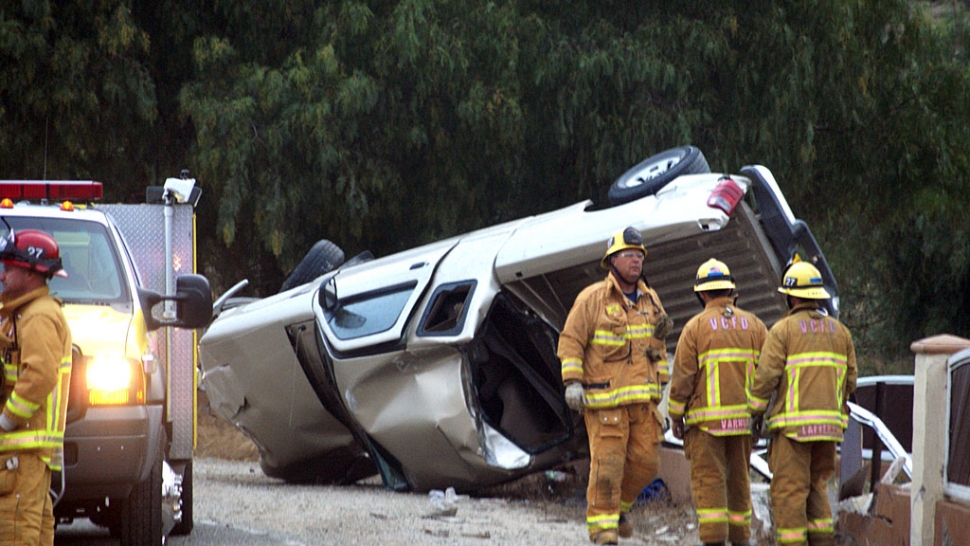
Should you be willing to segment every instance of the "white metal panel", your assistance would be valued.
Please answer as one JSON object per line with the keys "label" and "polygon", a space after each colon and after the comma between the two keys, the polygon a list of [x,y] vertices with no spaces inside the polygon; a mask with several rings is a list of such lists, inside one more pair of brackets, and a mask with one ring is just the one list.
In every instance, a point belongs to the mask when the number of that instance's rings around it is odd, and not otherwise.
{"label": "white metal panel", "polygon": [[[599,260],[605,252],[608,238],[617,231],[632,226],[642,232],[646,247],[704,232],[718,230],[728,223],[728,216],[721,211],[707,206],[707,200],[722,175],[716,174],[682,176],[674,180],[654,196],[649,196],[622,205],[600,210],[588,210],[591,205],[589,201],[527,219],[521,223],[496,258],[495,267],[497,277],[502,284]],[[746,189],[749,181],[736,175],[733,179]]]}
{"label": "white metal panel", "polygon": [[[477,232],[463,238],[440,262],[434,274],[431,290],[452,283],[474,281],[475,287],[467,306],[469,312],[465,319],[460,332],[453,336],[418,336],[416,327],[409,334],[408,344],[410,348],[447,343],[461,343],[469,341],[473,338],[489,310],[492,300],[500,288],[493,275],[492,267],[496,254],[515,227],[510,225],[504,229],[500,229]],[[424,298],[416,310],[415,320],[423,319],[428,307],[431,303],[430,292],[428,297]]]}

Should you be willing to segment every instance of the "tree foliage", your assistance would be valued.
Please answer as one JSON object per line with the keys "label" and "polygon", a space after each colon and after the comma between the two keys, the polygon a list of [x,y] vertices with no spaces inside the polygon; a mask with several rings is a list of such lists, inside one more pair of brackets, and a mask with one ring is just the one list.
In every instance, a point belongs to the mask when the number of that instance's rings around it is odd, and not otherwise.
{"label": "tree foliage", "polygon": [[610,182],[643,158],[666,148],[690,143],[703,149],[713,169],[734,172],[747,163],[763,163],[774,172],[795,210],[813,226],[841,283],[843,314],[865,351],[891,359],[904,354],[910,340],[942,330],[968,336],[970,253],[961,213],[967,209],[970,105],[967,14],[963,3],[920,4],[904,0],[828,0],[772,3],[470,0],[171,0],[76,2],[23,2],[0,8],[0,158],[6,176],[40,176],[38,164],[59,175],[124,179],[125,196],[187,165],[204,188],[200,217],[206,271],[220,287],[249,276],[260,296],[273,293],[315,240],[329,237],[351,254],[369,247],[378,255],[588,198],[603,206]]}
{"label": "tree foliage", "polygon": [[125,185],[136,178],[143,189],[152,151],[145,145],[157,115],[154,83],[144,63],[149,47],[149,38],[133,18],[128,2],[117,0],[90,2],[57,2],[38,0],[27,2],[3,2],[0,12],[0,150],[0,170],[6,178],[84,178],[111,179]]}

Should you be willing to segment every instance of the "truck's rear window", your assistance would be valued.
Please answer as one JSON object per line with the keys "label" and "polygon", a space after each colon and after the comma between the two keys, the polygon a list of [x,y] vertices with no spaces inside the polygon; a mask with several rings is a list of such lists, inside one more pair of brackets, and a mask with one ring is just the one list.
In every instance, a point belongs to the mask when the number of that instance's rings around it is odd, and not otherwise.
{"label": "truck's rear window", "polygon": [[130,300],[122,266],[107,228],[103,225],[95,222],[67,219],[12,217],[5,217],[0,225],[0,235],[7,236],[9,230],[39,229],[51,234],[57,241],[63,265],[69,277],[53,277],[49,283],[52,294],[68,302],[104,304],[124,303]]}

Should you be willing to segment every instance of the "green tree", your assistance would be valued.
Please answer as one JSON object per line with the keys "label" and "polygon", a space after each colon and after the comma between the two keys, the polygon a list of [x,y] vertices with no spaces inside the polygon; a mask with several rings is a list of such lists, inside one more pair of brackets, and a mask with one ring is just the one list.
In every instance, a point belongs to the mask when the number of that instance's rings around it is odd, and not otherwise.
{"label": "green tree", "polygon": [[4,2],[0,11],[0,150],[0,171],[8,178],[93,178],[106,181],[106,193],[123,200],[133,191],[142,195],[150,174],[147,169],[153,150],[148,147],[144,135],[151,134],[157,115],[154,85],[145,64],[149,43],[148,36],[134,23],[128,2],[120,0],[96,2],[55,2],[40,0],[29,2]]}
{"label": "green tree", "polygon": [[813,226],[841,284],[843,317],[873,362],[910,362],[906,348],[914,338],[943,331],[968,336],[970,257],[964,223],[970,162],[968,27],[964,2],[924,4],[901,0],[828,0],[774,3],[469,0],[167,0],[144,2],[68,2],[4,2],[0,7],[0,165],[5,177],[91,177],[112,181],[110,197],[135,200],[150,185],[188,166],[204,188],[199,217],[203,266],[219,291],[242,277],[250,277],[257,295],[271,295],[316,240],[327,237],[352,253],[368,248],[379,255],[589,198],[602,208],[611,181],[645,157],[672,146],[691,144],[701,147],[714,170],[732,172],[754,162],[771,168],[796,212]]}
{"label": "green tree", "polygon": [[[196,39],[197,79],[183,89],[181,108],[195,126],[198,144],[194,161],[216,188],[220,244],[260,249],[258,265],[288,272],[317,238],[328,237],[352,251],[370,247],[380,254],[590,197],[603,206],[610,182],[642,158],[664,148],[689,143],[702,147],[715,170],[733,171],[754,161],[772,168],[797,211],[814,226],[842,282],[844,318],[858,331],[862,346],[881,347],[892,358],[914,338],[940,328],[966,329],[960,306],[967,271],[966,248],[936,240],[959,221],[967,175],[967,102],[966,15],[961,9],[941,19],[905,0],[760,3],[492,2],[448,2],[431,0],[310,2],[280,1],[264,6],[215,2],[226,22],[220,33]],[[254,40],[256,20],[267,24]],[[298,21],[277,14],[302,14]],[[915,264],[934,263],[930,272]]]}
{"label": "green tree", "polygon": [[[219,237],[230,248],[244,230],[254,229],[263,247],[277,256],[285,271],[293,267],[316,238],[328,237],[350,249],[370,247],[380,254],[592,196],[602,204],[610,181],[644,157],[664,147],[696,140],[693,133],[704,120],[703,104],[713,104],[715,92],[694,93],[693,72],[705,70],[708,57],[698,59],[673,49],[669,35],[704,26],[682,19],[671,29],[646,25],[653,13],[631,13],[644,22],[631,25],[629,7],[600,7],[579,15],[516,2],[469,3],[410,0],[401,2],[336,2],[323,4],[303,20],[314,22],[313,30],[293,32],[288,56],[272,46],[273,56],[249,43],[252,13],[233,2],[221,6],[229,22],[224,35],[197,38],[194,53],[199,72],[197,80],[183,89],[182,106],[197,130],[198,144],[194,162],[215,185],[219,204]],[[307,10],[303,2],[281,2],[272,6],[281,11]],[[261,35],[271,40],[288,32],[273,26]],[[704,31],[693,38],[699,44],[717,32]]]}
{"label": "green tree", "polygon": [[[232,247],[240,236],[277,256],[284,270],[292,269],[315,240],[327,236],[351,250],[369,247],[383,253],[482,225],[521,177],[519,173],[525,131],[515,59],[518,51],[500,51],[488,36],[517,34],[509,25],[517,20],[508,8],[417,1],[392,4],[345,2],[323,4],[303,19],[313,22],[313,30],[271,29],[294,37],[288,54],[265,55],[260,47],[237,47],[236,29],[247,29],[254,14],[229,1],[223,7],[229,21],[227,36],[198,38],[194,52],[200,77],[182,91],[182,106],[196,128],[198,146],[194,160],[204,179],[214,181],[219,204],[218,234],[223,244]],[[275,9],[296,11],[308,9],[306,4],[282,2]]]}

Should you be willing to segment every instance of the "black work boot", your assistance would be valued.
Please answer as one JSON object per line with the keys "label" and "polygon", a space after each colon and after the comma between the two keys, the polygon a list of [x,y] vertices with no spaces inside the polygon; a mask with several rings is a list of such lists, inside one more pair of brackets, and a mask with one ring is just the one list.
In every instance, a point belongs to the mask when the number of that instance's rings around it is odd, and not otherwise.
{"label": "black work boot", "polygon": [[621,514],[619,518],[618,529],[618,534],[620,538],[628,538],[632,537],[633,533],[633,528],[632,524],[626,514]]}
{"label": "black work boot", "polygon": [[591,539],[594,544],[599,545],[607,545],[614,546],[618,544],[618,539],[617,532],[612,530],[602,530]]}

